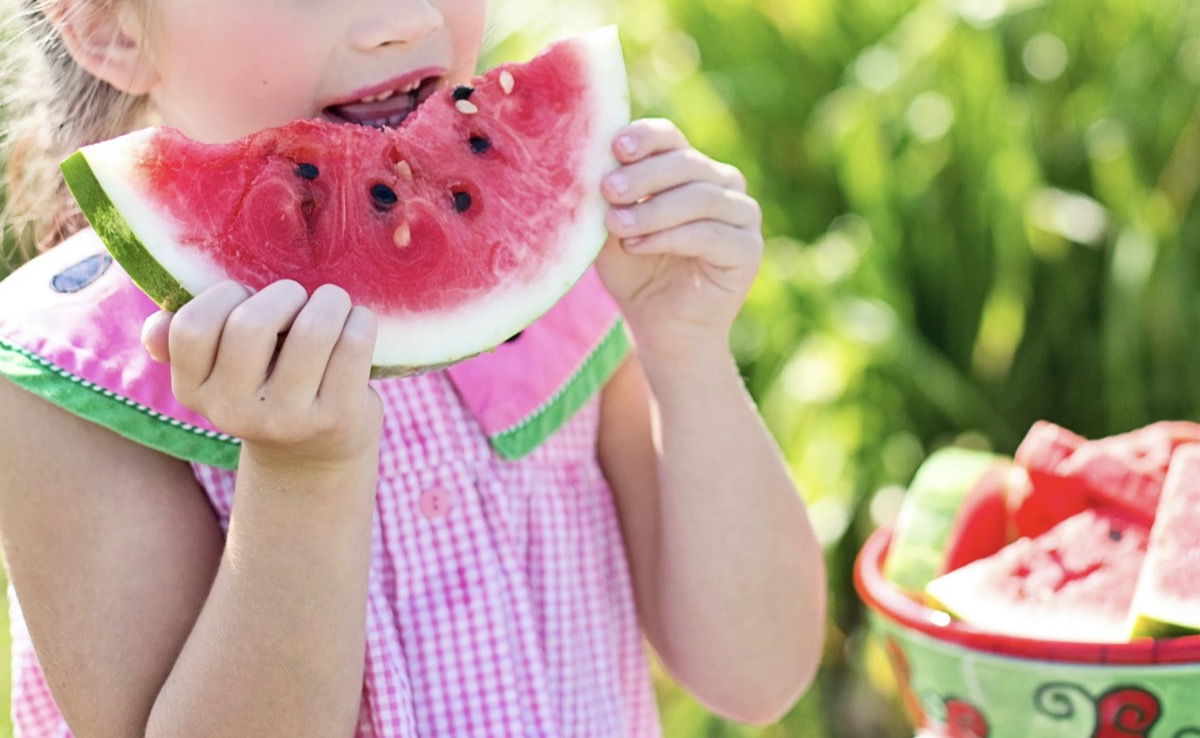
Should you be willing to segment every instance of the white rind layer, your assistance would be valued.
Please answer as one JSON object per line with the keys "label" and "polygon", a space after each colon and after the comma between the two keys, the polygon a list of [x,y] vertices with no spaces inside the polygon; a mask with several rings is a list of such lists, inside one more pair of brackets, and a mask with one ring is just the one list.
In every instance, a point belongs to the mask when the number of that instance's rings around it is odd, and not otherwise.
{"label": "white rind layer", "polygon": [[[568,221],[554,241],[562,245],[561,258],[549,263],[549,271],[532,282],[514,280],[513,287],[501,287],[451,310],[379,317],[378,337],[372,363],[375,367],[437,367],[486,351],[506,340],[550,309],[590,267],[606,239],[606,203],[599,195],[601,178],[618,165],[611,148],[614,137],[629,120],[628,85],[618,32],[614,25],[577,35],[566,42],[576,51],[586,70],[591,98],[585,104],[591,124],[588,140],[582,145],[578,182],[588,194],[573,221]],[[223,270],[194,250],[179,248],[180,225],[144,205],[135,168],[153,135],[153,128],[82,149],[96,179],[148,253],[193,296],[226,278]]]}
{"label": "white rind layer", "polygon": [[156,208],[145,207],[141,176],[137,170],[156,132],[150,127],[113,140],[85,147],[82,151],[97,181],[149,256],[178,281],[192,296],[225,278],[223,270],[203,257],[202,253],[193,249],[184,249],[179,246],[181,226]]}

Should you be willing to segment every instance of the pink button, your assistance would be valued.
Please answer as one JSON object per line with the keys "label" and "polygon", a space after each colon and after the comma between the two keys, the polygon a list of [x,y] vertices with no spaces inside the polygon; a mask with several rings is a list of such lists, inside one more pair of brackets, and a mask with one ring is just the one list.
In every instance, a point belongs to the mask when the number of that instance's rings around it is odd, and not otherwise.
{"label": "pink button", "polygon": [[448,515],[453,505],[453,497],[450,492],[440,487],[433,487],[423,492],[419,500],[419,509],[422,515],[429,519],[439,519]]}

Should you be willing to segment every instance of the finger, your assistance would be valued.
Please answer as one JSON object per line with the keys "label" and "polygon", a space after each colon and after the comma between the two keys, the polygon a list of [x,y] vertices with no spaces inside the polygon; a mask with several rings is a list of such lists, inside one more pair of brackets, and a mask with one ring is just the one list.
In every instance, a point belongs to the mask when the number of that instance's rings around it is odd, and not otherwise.
{"label": "finger", "polygon": [[623,239],[645,236],[694,221],[707,220],[721,221],[733,226],[757,229],[761,223],[761,211],[756,201],[748,196],[707,182],[695,182],[656,195],[643,203],[610,209],[606,216],[606,223],[611,233]]}
{"label": "finger", "polygon": [[173,313],[159,310],[149,316],[144,322],[141,334],[142,345],[153,360],[160,363],[166,363],[170,361],[169,344],[169,334]]}
{"label": "finger", "polygon": [[211,378],[219,376],[223,385],[236,396],[244,397],[257,391],[264,382],[278,346],[280,334],[287,332],[308,298],[306,290],[297,282],[290,280],[280,280],[269,285],[234,309],[226,321]]}
{"label": "finger", "polygon": [[720,269],[732,269],[756,265],[761,260],[763,245],[761,236],[757,231],[736,227],[724,222],[704,220],[689,223],[645,237],[623,241],[622,246],[628,253],[636,255],[672,255],[700,259]]}
{"label": "finger", "polygon": [[170,323],[168,337],[168,354],[171,358],[172,383],[176,396],[182,400],[181,393],[187,393],[203,384],[212,372],[226,321],[236,307],[250,297],[248,288],[231,281],[223,281],[203,291],[178,310]]}
{"label": "finger", "polygon": [[285,392],[297,398],[305,398],[311,403],[316,399],[332,353],[352,309],[351,299],[345,290],[333,285],[324,285],[316,289],[296,317],[280,350],[279,355],[265,389],[269,392]]}
{"label": "finger", "polygon": [[694,149],[686,148],[666,152],[619,168],[604,178],[602,191],[609,203],[616,205],[632,205],[646,198],[681,186],[690,182],[708,182],[741,193],[746,193],[746,180],[736,167],[714,161]]}
{"label": "finger", "polygon": [[330,356],[318,394],[318,404],[334,408],[348,407],[361,398],[364,386],[370,377],[373,356],[378,334],[378,324],[375,315],[367,308],[356,306],[351,310]]}
{"label": "finger", "polygon": [[672,122],[664,119],[645,119],[635,121],[617,133],[613,142],[613,151],[619,162],[629,164],[656,154],[690,147],[687,138]]}

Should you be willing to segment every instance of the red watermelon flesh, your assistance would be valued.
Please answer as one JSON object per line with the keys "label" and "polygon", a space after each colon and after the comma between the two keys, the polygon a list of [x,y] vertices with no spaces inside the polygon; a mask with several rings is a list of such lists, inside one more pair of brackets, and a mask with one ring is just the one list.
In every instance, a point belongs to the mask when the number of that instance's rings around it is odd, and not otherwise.
{"label": "red watermelon flesh", "polygon": [[1136,579],[1147,549],[1148,525],[1120,509],[1095,508],[1074,515],[1037,538],[1021,538],[989,557],[974,562],[931,581],[925,590],[930,599],[951,614],[983,630],[1006,635],[1062,641],[1093,642],[1117,642],[1127,640],[1129,615]]}
{"label": "red watermelon flesh", "polygon": [[1086,439],[1061,426],[1045,420],[1037,420],[1032,426],[1014,453],[1014,462],[1028,470],[1039,472],[1051,472],[1062,462],[1085,443]]}
{"label": "red watermelon flesh", "polygon": [[499,344],[545,312],[588,268],[606,238],[600,178],[616,166],[610,143],[629,116],[624,66],[615,29],[609,28],[556,43],[528,63],[500,65],[464,87],[433,93],[396,128],[376,128],[318,120],[298,121],[227,144],[201,145],[168,128],[153,128],[84,149],[63,164],[64,173],[91,224],[136,283],[163,307],[174,309],[201,290],[224,278],[258,289],[278,279],[294,279],[310,291],[328,282],[345,288],[356,304],[369,306],[381,320],[375,365],[404,368],[444,365]]}
{"label": "red watermelon flesh", "polygon": [[1033,424],[1014,454],[1015,466],[1009,489],[1008,508],[1017,537],[1034,537],[1042,534],[1069,517],[1087,509],[1091,503],[1086,485],[1075,479],[1062,476],[1058,471],[1061,464],[1086,443],[1086,439],[1054,423],[1040,419]]}
{"label": "red watermelon flesh", "polygon": [[1087,442],[1059,466],[1058,473],[1065,477],[1079,479],[1100,502],[1123,507],[1151,522],[1155,519],[1162,487],[1175,452],[1182,444],[1200,442],[1200,424],[1183,421],[1162,421],[1125,433]]}
{"label": "red watermelon flesh", "polygon": [[1012,526],[1017,537],[1035,537],[1044,533],[1062,521],[1091,507],[1094,501],[1087,486],[1079,480],[1050,473],[1029,470],[1014,465],[1008,489],[1007,505]]}
{"label": "red watermelon flesh", "polygon": [[1150,523],[1154,520],[1161,488],[1174,452],[1181,444],[1200,441],[1200,424],[1184,421],[1162,421],[1125,433],[1094,440],[1087,440],[1052,423],[1040,420],[1031,429],[1014,455],[1015,462],[1027,471],[1028,483],[1013,486],[1009,506],[1018,535],[1035,536],[1073,515],[1096,504],[1122,508]]}
{"label": "red watermelon flesh", "polygon": [[940,574],[952,571],[972,562],[996,553],[1011,541],[1006,504],[1008,483],[1012,467],[1010,463],[997,462],[985,470],[962,501],[949,530],[944,548]]}

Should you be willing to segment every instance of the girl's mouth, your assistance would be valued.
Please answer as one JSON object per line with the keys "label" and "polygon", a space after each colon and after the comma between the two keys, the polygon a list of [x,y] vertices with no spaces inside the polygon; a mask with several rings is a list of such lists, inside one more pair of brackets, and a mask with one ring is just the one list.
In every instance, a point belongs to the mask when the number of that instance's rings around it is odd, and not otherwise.
{"label": "girl's mouth", "polygon": [[371,94],[353,102],[326,107],[322,112],[325,117],[335,122],[383,128],[396,128],[439,88],[441,77],[431,76],[405,84],[401,87]]}

